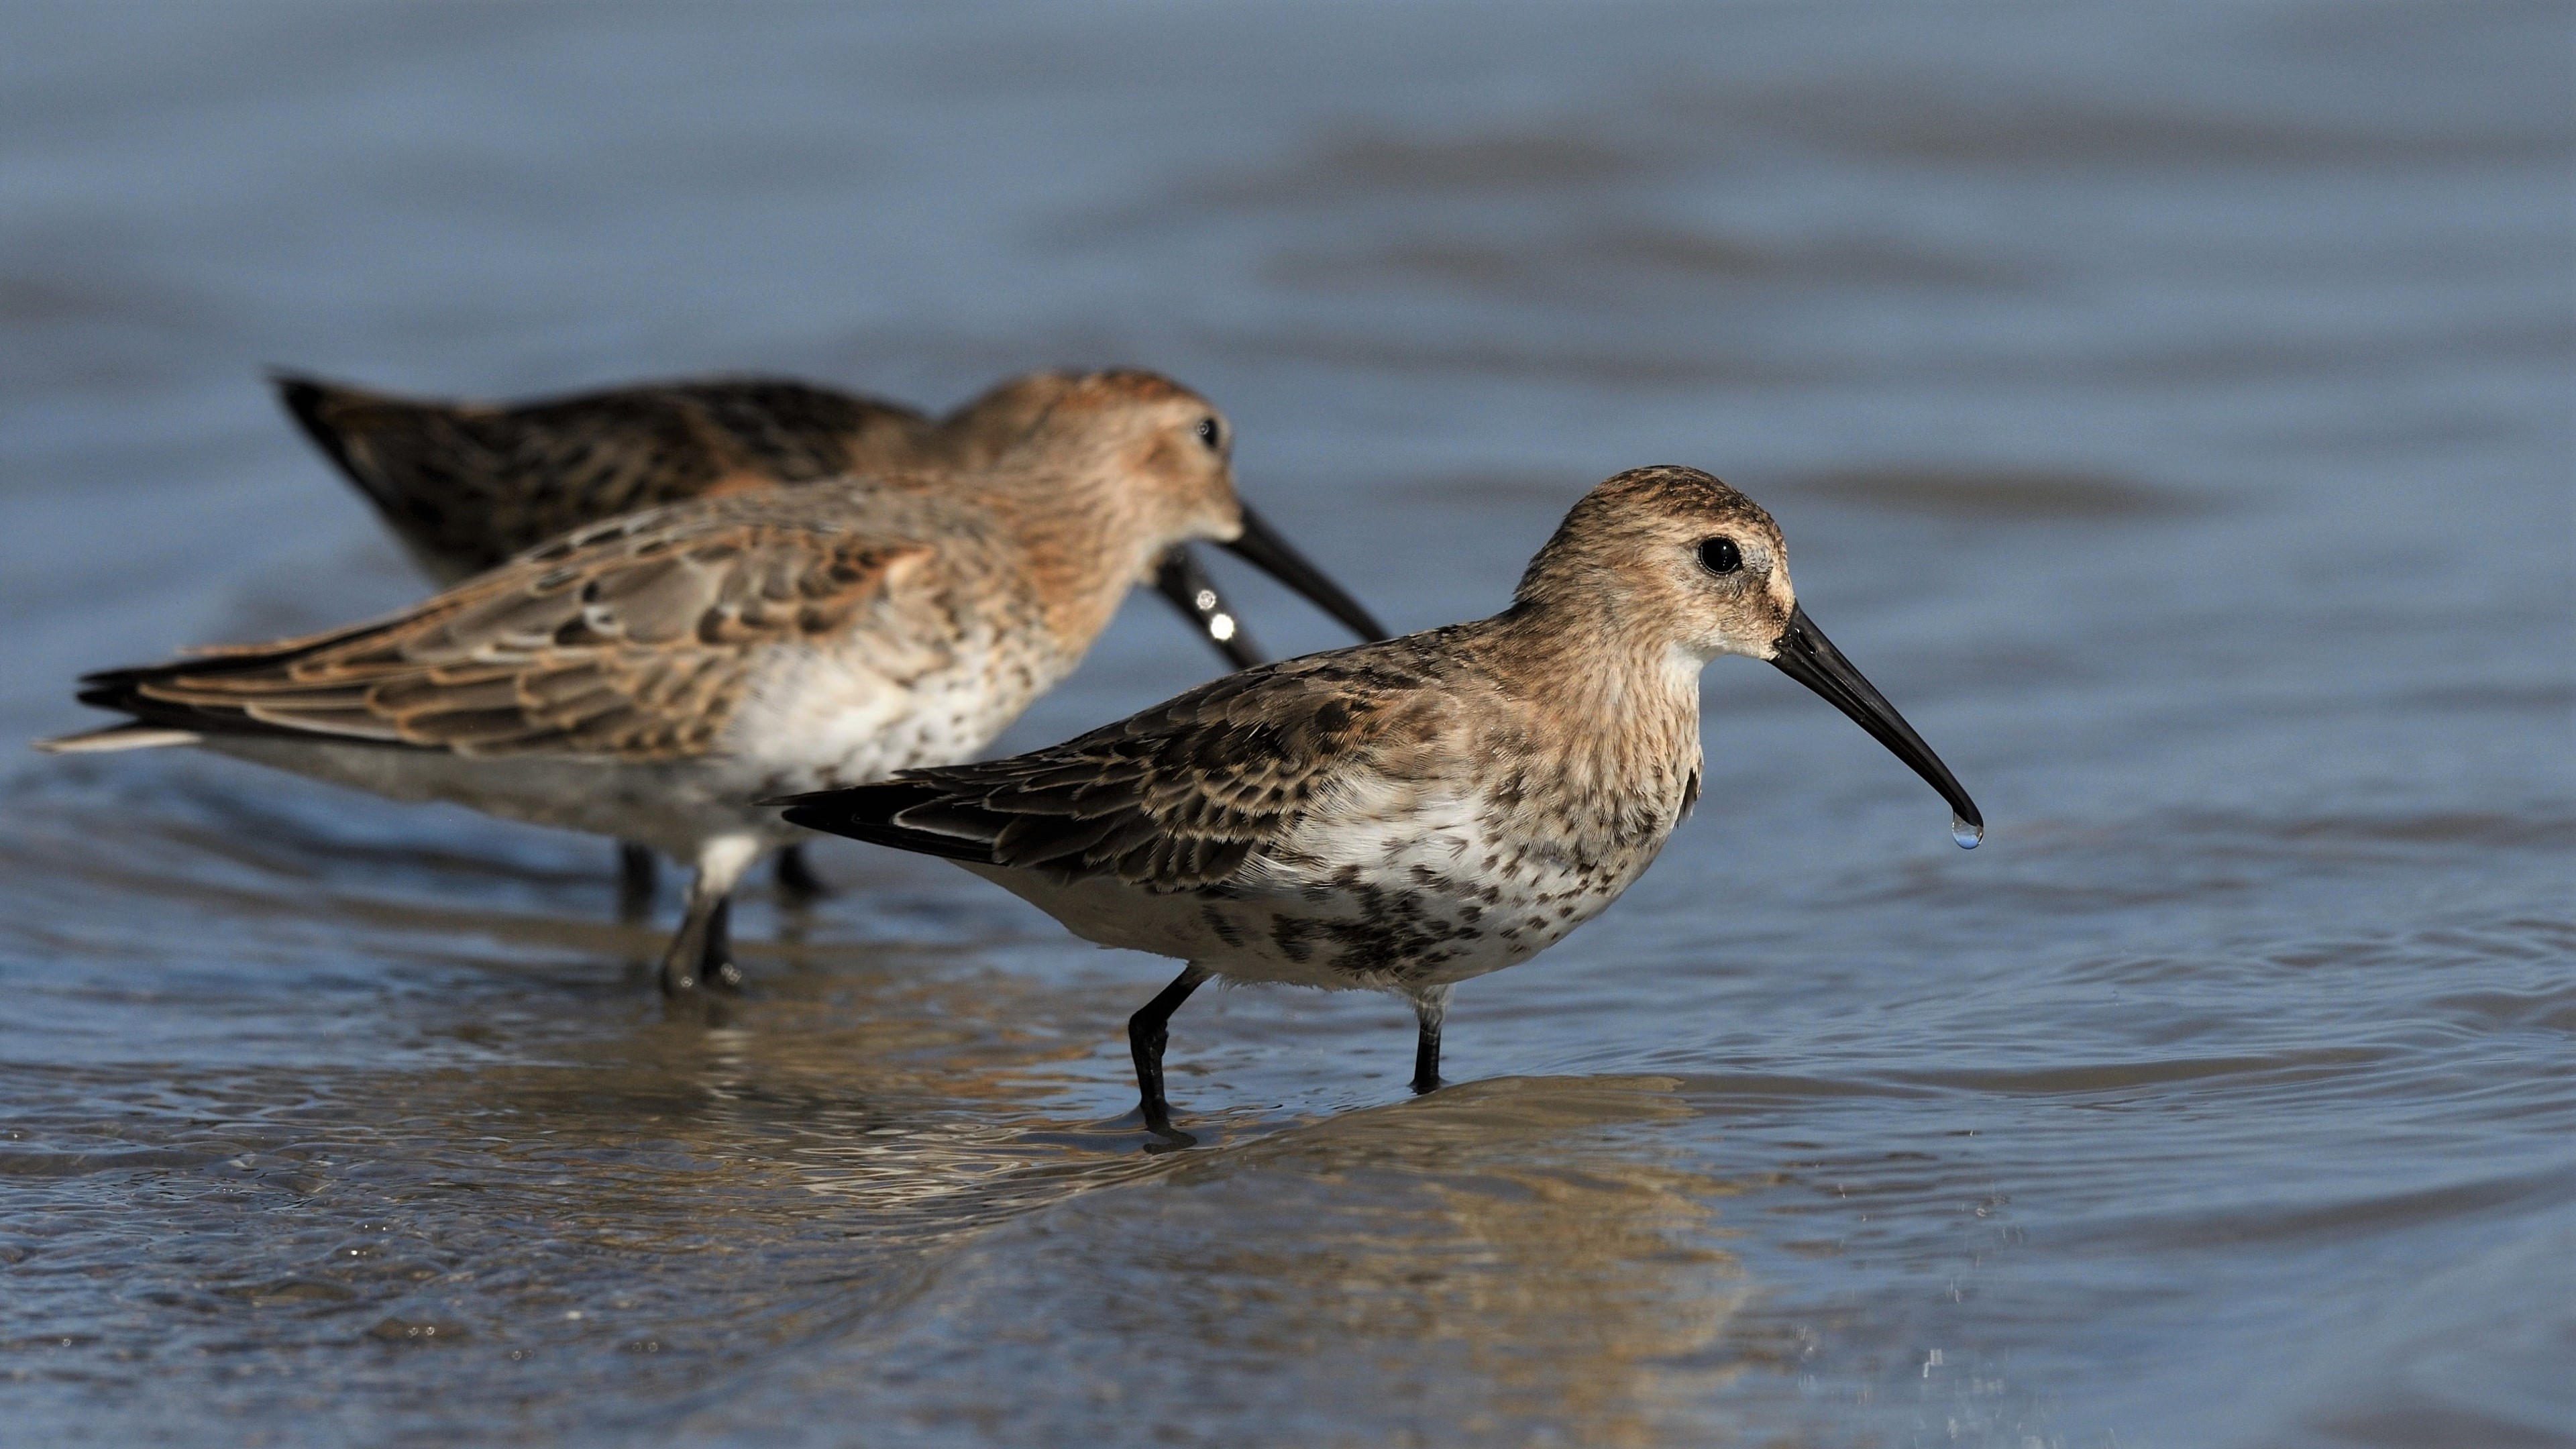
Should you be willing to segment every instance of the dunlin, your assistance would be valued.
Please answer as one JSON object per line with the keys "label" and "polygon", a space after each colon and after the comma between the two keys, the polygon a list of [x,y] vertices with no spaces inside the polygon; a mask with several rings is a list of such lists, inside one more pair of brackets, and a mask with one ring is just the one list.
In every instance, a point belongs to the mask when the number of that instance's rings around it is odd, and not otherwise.
{"label": "dunlin", "polygon": [[[423,569],[443,584],[454,584],[562,535],[640,509],[725,493],[897,471],[974,472],[1022,441],[1056,396],[1080,383],[1080,374],[1041,372],[1010,379],[937,421],[915,408],[784,378],[724,378],[643,384],[515,404],[488,404],[399,397],[286,372],[273,377],[281,401],[310,439],[369,500]],[[1156,587],[1235,668],[1261,663],[1264,657],[1186,544],[1169,549],[1156,568]],[[650,902],[655,872],[653,851],[628,843],[621,858],[622,894],[631,912]],[[792,845],[778,854],[779,881],[792,895],[810,896],[822,886]],[[1328,608],[1367,637],[1383,636],[1358,605],[1336,591]]]}
{"label": "dunlin", "polygon": [[1931,749],[1809,620],[1795,596],[1775,522],[1742,493],[1695,469],[1656,466],[1614,476],[1581,500],[1528,568],[1508,609],[1486,620],[1249,669],[1060,745],[997,762],[908,772],[881,782],[780,801],[798,825],[952,859],[1041,907],[1085,940],[1186,960],[1180,976],[1129,1021],[1129,1034],[1146,1126],[1173,1136],[1161,1077],[1168,1018],[1208,978],[1390,991],[1411,1001],[1419,1021],[1414,1090],[1437,1087],[1441,1022],[1456,984],[1528,959],[1601,911],[1641,874],[1701,793],[1698,674],[1717,655],[1768,660],[1856,720],[1949,800],[1960,845],[1982,838],[1979,811]]}
{"label": "dunlin", "polygon": [[84,752],[188,743],[398,798],[451,800],[506,817],[641,841],[696,867],[684,920],[662,963],[667,990],[734,977],[724,949],[728,893],[756,857],[801,835],[755,799],[875,780],[902,768],[967,759],[1076,665],[1129,588],[1172,547],[1197,538],[1224,543],[1363,628],[1367,617],[1237,500],[1222,417],[1200,396],[1153,374],[1117,371],[1065,381],[991,466],[965,474],[901,473],[700,497],[577,531],[389,618],[298,639],[212,650],[173,663],[88,676],[80,700],[130,715],[128,722],[42,746]]}

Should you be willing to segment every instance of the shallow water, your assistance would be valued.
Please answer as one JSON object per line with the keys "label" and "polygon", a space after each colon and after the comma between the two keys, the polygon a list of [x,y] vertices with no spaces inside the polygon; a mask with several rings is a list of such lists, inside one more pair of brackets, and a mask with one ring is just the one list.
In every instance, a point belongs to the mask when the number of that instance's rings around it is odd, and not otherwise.
{"label": "shallow water", "polygon": [[[605,844],[351,797],[207,757],[6,761],[0,1024],[0,1393],[12,1441],[1454,1444],[2519,1445],[2576,1440],[2576,1060],[2568,7],[2188,7],[1011,9],[863,16],[809,9],[19,7],[0,15],[0,734],[74,727],[73,672],[389,608],[418,587],[257,386],[271,362],[427,391],[505,394],[685,371],[763,367],[943,405],[1026,366],[1138,361],[1191,380],[1234,413],[1246,492],[1400,627],[1489,611],[1571,498],[1610,470],[1656,460],[1708,465],[1780,515],[1808,607],[1958,769],[1992,828],[1963,854],[1922,785],[1796,685],[1740,661],[1709,671],[1705,803],[1629,898],[1541,961],[1463,991],[1447,1032],[1453,1090],[1409,1100],[1409,1018],[1383,998],[1206,992],[1176,1022],[1175,1096],[1201,1148],[1144,1153],[1117,1028],[1169,967],[1087,948],[961,871],[841,844],[819,852],[841,893],[810,913],[742,912],[750,996],[710,1018],[667,1014],[644,980],[655,930],[615,924]],[[1213,660],[1146,600],[1005,744],[1052,740],[1202,679]],[[1276,650],[1331,645],[1331,625],[1233,571],[1252,629]]]}

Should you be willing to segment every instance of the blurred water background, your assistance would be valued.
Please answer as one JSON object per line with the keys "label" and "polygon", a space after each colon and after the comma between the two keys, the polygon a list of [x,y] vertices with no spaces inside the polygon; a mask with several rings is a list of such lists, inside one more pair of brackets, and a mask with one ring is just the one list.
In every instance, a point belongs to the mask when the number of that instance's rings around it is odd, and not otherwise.
{"label": "blurred water background", "polygon": [[[616,924],[607,844],[348,795],[209,757],[0,758],[0,1397],[8,1442],[1469,1445],[2534,1445],[2576,1440],[2575,731],[2571,731],[2571,13],[2568,5],[770,6],[20,4],[0,20],[0,735],[80,727],[76,671],[363,616],[422,592],[365,510],[285,426],[258,377],[272,363],[423,393],[504,396],[711,370],[782,371],[942,407],[1030,366],[1160,367],[1230,409],[1245,493],[1401,628],[1490,612],[1567,503],[1612,470],[1664,460],[1710,467],[1781,517],[1808,607],[1959,770],[1993,827],[1966,855],[1920,782],[1795,684],[1740,660],[1709,671],[1705,804],[1628,899],[1540,962],[1466,989],[1447,1033],[1454,1090],[1408,1100],[1409,1017],[1382,997],[1209,992],[1176,1023],[1175,1098],[1206,1147],[1142,1154],[1119,1026],[1170,968],[1088,948],[962,871],[838,842],[818,854],[841,894],[803,915],[753,893],[737,921],[753,991],[716,1022],[667,1014],[642,975],[657,929]],[[1054,740],[1198,682],[1214,660],[1148,597],[1004,745]],[[1229,568],[1254,631],[1276,651],[1340,642],[1304,605]]]}

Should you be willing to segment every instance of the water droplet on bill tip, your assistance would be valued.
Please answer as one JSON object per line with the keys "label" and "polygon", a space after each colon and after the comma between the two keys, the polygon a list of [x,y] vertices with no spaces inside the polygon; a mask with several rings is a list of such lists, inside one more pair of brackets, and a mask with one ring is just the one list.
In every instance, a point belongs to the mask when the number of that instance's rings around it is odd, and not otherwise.
{"label": "water droplet on bill tip", "polygon": [[1971,824],[1954,813],[1951,824],[1951,831],[1954,841],[1963,849],[1973,849],[1983,842],[1983,824]]}

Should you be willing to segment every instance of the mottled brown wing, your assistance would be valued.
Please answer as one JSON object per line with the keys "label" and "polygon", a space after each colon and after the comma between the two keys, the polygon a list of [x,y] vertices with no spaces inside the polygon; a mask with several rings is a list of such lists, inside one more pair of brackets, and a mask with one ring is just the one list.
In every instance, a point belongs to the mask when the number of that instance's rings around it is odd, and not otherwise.
{"label": "mottled brown wing", "polygon": [[80,700],[157,725],[209,733],[285,734],[490,755],[564,753],[642,762],[704,755],[720,738],[763,651],[772,645],[846,634],[899,590],[932,554],[931,548],[782,523],[708,517],[701,510],[680,518],[646,516],[519,560],[381,623],[258,649],[233,649],[154,667],[91,675]]}
{"label": "mottled brown wing", "polygon": [[1254,668],[1214,681],[1137,715],[1055,746],[996,762],[906,772],[881,783],[799,796],[784,802],[788,821],[827,832],[976,863],[1057,871],[1071,877],[1105,875],[1158,893],[1199,889],[1231,878],[1254,852],[1281,842],[1354,771],[1404,772],[1389,741],[1440,738],[1439,724],[1416,717],[1446,711],[1449,696],[1427,685],[1423,635]]}
{"label": "mottled brown wing", "polygon": [[404,540],[454,577],[487,568],[561,533],[641,508],[712,494],[902,466],[931,423],[914,409],[783,380],[751,379],[677,383],[618,389],[512,406],[487,406],[396,398],[288,375],[275,379],[283,402],[315,443],[366,493]]}

